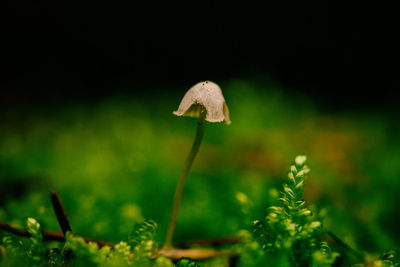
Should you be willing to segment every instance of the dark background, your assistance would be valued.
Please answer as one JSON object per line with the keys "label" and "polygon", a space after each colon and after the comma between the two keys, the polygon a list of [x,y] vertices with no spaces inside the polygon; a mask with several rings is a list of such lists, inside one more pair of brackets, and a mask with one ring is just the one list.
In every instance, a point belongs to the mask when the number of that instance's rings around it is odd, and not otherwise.
{"label": "dark background", "polygon": [[80,101],[96,101],[114,94],[139,94],[144,88],[146,93],[173,87],[189,86],[200,80],[208,79],[217,81],[238,78],[278,81],[285,90],[299,90],[333,107],[384,107],[396,105],[400,83],[397,11],[393,6],[367,2],[342,4],[335,1],[242,1],[238,3],[227,1],[133,1],[128,5],[115,1],[79,2],[7,0],[1,3],[2,77],[0,81],[2,108],[13,108],[21,104],[43,103],[47,104]]}

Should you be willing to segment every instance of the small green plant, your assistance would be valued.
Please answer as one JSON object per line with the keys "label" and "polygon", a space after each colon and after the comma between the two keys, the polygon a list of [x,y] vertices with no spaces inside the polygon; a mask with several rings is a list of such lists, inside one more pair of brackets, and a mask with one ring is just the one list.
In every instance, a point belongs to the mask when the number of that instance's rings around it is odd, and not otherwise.
{"label": "small green plant", "polygon": [[43,237],[41,231],[41,227],[37,220],[33,218],[27,218],[26,223],[27,227],[27,231],[31,236],[27,239],[22,239],[12,236],[7,236],[3,237],[2,244],[4,246],[4,250],[7,254],[7,263],[10,266],[19,266],[23,265],[28,266],[42,266],[45,258],[46,253],[46,249],[43,242]]}
{"label": "small green plant", "polygon": [[187,257],[183,258],[182,258],[177,262],[176,267],[199,267],[199,265],[194,261],[189,258],[185,258]]}
{"label": "small green plant", "polygon": [[304,186],[307,175],[310,170],[306,162],[306,156],[300,155],[295,158],[293,165],[290,166],[290,170],[288,174],[288,183],[283,185],[283,189],[279,201],[279,205],[269,207],[265,219],[253,221],[252,232],[253,236],[257,241],[265,254],[274,256],[272,257],[282,265],[299,266],[328,266],[332,265],[339,254],[331,252],[326,242],[318,242],[317,238],[321,231],[322,227],[322,223],[314,217],[312,211],[306,207],[303,198]]}

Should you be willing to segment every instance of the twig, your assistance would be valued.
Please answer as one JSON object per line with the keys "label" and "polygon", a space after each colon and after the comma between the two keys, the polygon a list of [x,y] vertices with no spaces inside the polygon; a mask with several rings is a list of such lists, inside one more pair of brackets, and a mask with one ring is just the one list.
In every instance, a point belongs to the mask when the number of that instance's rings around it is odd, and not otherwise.
{"label": "twig", "polygon": [[51,194],[51,200],[57,219],[58,222],[60,226],[64,236],[65,236],[68,231],[72,231],[71,227],[69,223],[68,218],[66,214],[65,210],[63,206],[60,198],[58,194],[54,191],[52,191]]}
{"label": "twig", "polygon": [[206,260],[217,257],[222,256],[228,256],[230,257],[235,255],[230,251],[228,250],[222,250],[218,251],[213,249],[182,249],[172,248],[170,249],[163,249],[158,252],[158,255],[162,255],[169,258],[173,260],[178,260],[183,257],[187,257],[192,259],[195,260]]}
{"label": "twig", "polygon": [[3,222],[0,222],[0,229],[4,230],[19,236],[25,237],[29,237],[31,236],[28,231],[24,229],[20,229],[13,227],[10,225]]}
{"label": "twig", "polygon": [[[14,234],[18,236],[26,237],[30,237],[31,236],[27,230],[17,228],[3,222],[0,222],[0,229],[1,229]],[[43,239],[45,241],[52,241],[65,242],[65,238],[63,233],[62,232],[50,231],[42,231]],[[98,240],[88,237],[77,235],[83,238],[86,242],[92,242],[96,243],[101,247],[107,245],[113,248],[114,244],[114,243],[106,241]]]}
{"label": "twig", "polygon": [[206,246],[219,247],[225,245],[231,245],[235,244],[240,243],[241,239],[240,237],[236,236],[226,236],[228,237],[223,237],[207,239],[192,240],[183,242],[177,245],[178,247],[185,248],[200,246],[202,247]]}

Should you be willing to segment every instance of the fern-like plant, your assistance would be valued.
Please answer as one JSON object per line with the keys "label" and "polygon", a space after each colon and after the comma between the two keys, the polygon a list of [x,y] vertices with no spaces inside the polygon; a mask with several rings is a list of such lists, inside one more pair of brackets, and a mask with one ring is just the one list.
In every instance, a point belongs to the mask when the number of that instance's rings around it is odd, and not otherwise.
{"label": "fern-like plant", "polygon": [[[320,221],[315,219],[311,210],[306,207],[303,198],[304,186],[307,175],[310,170],[306,162],[306,156],[300,155],[295,158],[293,165],[291,165],[288,175],[288,183],[283,185],[283,189],[279,199],[280,205],[269,207],[267,214],[264,220],[257,220],[253,222],[252,233],[260,245],[265,252],[279,258],[281,263],[286,262],[292,266],[309,266],[313,264],[319,266],[323,263],[332,264],[338,254],[332,254],[326,244],[323,246],[317,242],[317,236],[323,226]],[[313,256],[314,253],[318,253]]]}

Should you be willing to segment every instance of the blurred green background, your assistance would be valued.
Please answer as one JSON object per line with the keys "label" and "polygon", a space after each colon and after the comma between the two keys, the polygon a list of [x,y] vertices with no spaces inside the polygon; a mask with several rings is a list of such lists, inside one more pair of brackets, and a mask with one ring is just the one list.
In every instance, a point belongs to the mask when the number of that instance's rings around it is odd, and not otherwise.
{"label": "blurred green background", "polygon": [[[311,171],[305,187],[305,196],[307,203],[325,215],[324,228],[333,232],[354,248],[376,254],[400,244],[399,216],[400,158],[399,128],[396,115],[387,111],[347,109],[339,112],[299,93],[283,91],[279,84],[232,79],[219,82],[230,110],[232,125],[207,123],[203,143],[186,183],[175,236],[176,242],[200,238],[209,238],[233,235],[245,228],[252,219],[263,217],[268,206],[273,202],[286,179],[288,167],[296,155],[303,153],[307,154]],[[60,194],[74,231],[79,234],[109,241],[126,240],[135,223],[148,218],[154,219],[159,225],[157,240],[163,242],[170,214],[175,186],[185,158],[191,146],[196,126],[196,119],[173,116],[187,88],[175,88],[170,91],[166,85],[164,90],[155,90],[159,95],[146,95],[114,96],[89,104],[74,103],[57,107],[42,106],[23,113],[5,112],[0,127],[0,221],[24,228],[26,216],[37,218],[44,230],[60,230],[50,203],[49,193],[52,188]],[[245,193],[253,205],[243,207],[239,192]]]}

